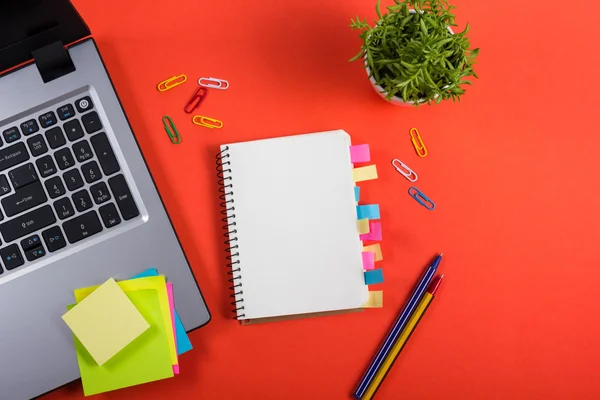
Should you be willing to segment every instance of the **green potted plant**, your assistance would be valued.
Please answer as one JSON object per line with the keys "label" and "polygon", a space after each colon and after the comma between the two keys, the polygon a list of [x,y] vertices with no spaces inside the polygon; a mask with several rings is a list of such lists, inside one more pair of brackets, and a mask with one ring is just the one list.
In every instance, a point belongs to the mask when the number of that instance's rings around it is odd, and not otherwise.
{"label": "green potted plant", "polygon": [[468,37],[469,25],[461,32],[454,33],[451,27],[456,27],[455,16],[452,11],[455,7],[451,6],[447,0],[396,0],[394,5],[388,6],[385,14],[381,13],[380,0],[376,2],[377,18],[373,27],[356,17],[351,23],[350,28],[361,31],[360,38],[364,41],[361,50],[351,61],[364,60],[368,76],[373,86],[382,97],[394,104],[402,106],[437,103],[447,99],[458,100],[465,92],[464,85],[473,84],[468,78],[477,76],[473,68],[479,49],[470,49],[470,42]]}

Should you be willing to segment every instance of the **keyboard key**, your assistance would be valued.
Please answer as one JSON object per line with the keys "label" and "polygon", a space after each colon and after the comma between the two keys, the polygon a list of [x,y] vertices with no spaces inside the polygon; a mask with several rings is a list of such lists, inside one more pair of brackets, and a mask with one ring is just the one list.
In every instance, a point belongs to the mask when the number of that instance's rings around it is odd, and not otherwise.
{"label": "keyboard key", "polygon": [[6,142],[7,143],[11,143],[17,140],[21,137],[21,135],[17,127],[12,127],[3,131],[3,136]]}
{"label": "keyboard key", "polygon": [[70,243],[74,243],[86,238],[99,232],[103,229],[97,214],[96,212],[92,210],[68,221],[62,224],[67,238]]}
{"label": "keyboard key", "polygon": [[40,124],[43,128],[47,128],[57,123],[57,119],[55,114],[53,113],[55,112],[47,112],[39,117],[39,120]]}
{"label": "keyboard key", "polygon": [[64,170],[69,168],[75,165],[75,161],[71,152],[69,148],[65,148],[58,151],[54,154],[55,159],[59,169]]}
{"label": "keyboard key", "polygon": [[27,140],[27,143],[32,155],[36,157],[47,152],[48,148],[42,135],[40,134],[39,134],[32,137]]}
{"label": "keyboard key", "polygon": [[74,116],[75,115],[75,111],[72,105],[70,104],[66,104],[58,109],[57,112],[58,116],[62,122]]}
{"label": "keyboard key", "polygon": [[83,113],[93,108],[93,104],[90,97],[88,96],[87,96],[83,98],[76,101],[75,103],[77,110],[81,113]]}
{"label": "keyboard key", "polygon": [[38,235],[33,235],[31,236],[26,238],[22,240],[21,240],[20,244],[24,251],[37,247],[41,245],[41,243],[40,239]]}
{"label": "keyboard key", "polygon": [[105,175],[110,175],[120,170],[120,167],[107,137],[105,133],[99,133],[91,138],[91,142],[98,159],[100,163],[102,169]]}
{"label": "keyboard key", "polygon": [[69,198],[66,197],[61,199],[54,202],[54,207],[59,219],[63,220],[72,216],[75,215],[75,211],[73,207]]}
{"label": "keyboard key", "polygon": [[74,141],[84,136],[84,132],[80,122],[78,122],[80,121],[76,119],[63,124],[63,128],[66,134],[70,141]]}
{"label": "keyboard key", "polygon": [[94,182],[98,180],[102,177],[102,173],[101,173],[97,163],[95,162],[97,161],[91,161],[81,166],[81,169],[83,173],[86,182],[90,183]]}
{"label": "keyboard key", "polygon": [[119,224],[121,221],[116,208],[113,203],[109,203],[99,208],[100,215],[106,228],[110,228]]}
{"label": "keyboard key", "polygon": [[55,226],[42,232],[42,237],[43,237],[49,252],[53,252],[65,247],[66,243],[65,238],[59,226]]}
{"label": "keyboard key", "polygon": [[62,131],[60,127],[55,127],[45,132],[45,135],[47,140],[50,147],[50,148],[55,149],[66,144],[66,140]]}
{"label": "keyboard key", "polygon": [[81,119],[85,128],[86,132],[91,134],[92,133],[96,132],[102,129],[102,125],[100,121],[100,119],[97,112],[94,111],[84,115]]}
{"label": "keyboard key", "polygon": [[11,190],[11,188],[8,182],[8,180],[5,175],[0,175],[0,196],[2,196],[10,192]]}
{"label": "keyboard key", "polygon": [[22,133],[26,136],[35,133],[39,130],[39,126],[36,120],[32,119],[25,122],[20,125]]}
{"label": "keyboard key", "polygon": [[10,220],[0,225],[0,231],[6,242],[10,242],[39,230],[56,222],[56,219],[50,205],[46,205]]}
{"label": "keyboard key", "polygon": [[7,216],[9,217],[30,209],[47,201],[47,197],[40,182],[36,181],[15,191],[15,193],[1,200],[2,206]]}
{"label": "keyboard key", "polygon": [[20,142],[8,147],[0,150],[0,171],[2,171],[12,167],[26,161],[30,158],[29,154],[23,142]]}
{"label": "keyboard key", "polygon": [[75,158],[80,162],[83,162],[93,157],[92,151],[88,142],[86,141],[81,141],[76,143],[72,146],[73,152],[75,154]]}
{"label": "keyboard key", "polygon": [[25,251],[25,256],[28,261],[34,261],[46,255],[46,253],[43,247],[41,246]]}
{"label": "keyboard key", "polygon": [[49,177],[57,172],[57,169],[53,159],[50,155],[48,155],[36,160],[36,165],[41,176],[43,178]]}
{"label": "keyboard key", "polygon": [[123,175],[117,175],[108,180],[111,189],[115,198],[124,220],[128,220],[138,216],[139,212],[128,186]]}
{"label": "keyboard key", "polygon": [[63,178],[66,184],[67,188],[71,191],[73,191],[83,186],[84,184],[83,180],[81,176],[81,175],[77,169],[73,169],[73,170],[68,171],[63,174]]}
{"label": "keyboard key", "polygon": [[38,177],[32,162],[11,170],[8,174],[15,189],[25,186],[33,182],[38,181]]}
{"label": "keyboard key", "polygon": [[49,195],[52,199],[56,198],[65,194],[66,192],[65,188],[59,176],[50,179],[44,182],[44,184]]}
{"label": "keyboard key", "polygon": [[77,210],[77,211],[82,212],[92,207],[93,205],[92,201],[88,192],[85,189],[80,191],[73,194],[72,197],[73,203],[74,203]]}
{"label": "keyboard key", "polygon": [[24,264],[24,261],[22,257],[19,248],[15,243],[11,245],[4,248],[0,249],[0,256],[2,259],[3,263],[7,270],[12,270]]}
{"label": "keyboard key", "polygon": [[104,182],[100,182],[90,187],[90,191],[93,198],[96,204],[101,204],[111,199],[110,193],[107,186]]}

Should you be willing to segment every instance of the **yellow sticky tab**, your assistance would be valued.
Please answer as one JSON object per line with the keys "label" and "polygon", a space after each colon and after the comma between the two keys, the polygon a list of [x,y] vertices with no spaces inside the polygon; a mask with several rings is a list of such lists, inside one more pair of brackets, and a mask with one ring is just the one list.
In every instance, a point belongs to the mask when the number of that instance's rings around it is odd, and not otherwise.
{"label": "yellow sticky tab", "polygon": [[363,252],[374,252],[375,256],[375,261],[381,261],[383,258],[381,248],[379,243],[376,244],[363,247]]}
{"label": "yellow sticky tab", "polygon": [[366,234],[370,232],[369,221],[367,218],[358,220],[358,233],[361,234]]}
{"label": "yellow sticky tab", "polygon": [[376,165],[370,165],[365,167],[353,168],[353,178],[355,182],[359,182],[368,180],[377,179],[378,177]]}
{"label": "yellow sticky tab", "polygon": [[[170,307],[166,285],[166,281],[164,276],[149,277],[127,280],[118,282],[118,286],[126,293],[133,291],[150,289],[157,290],[160,308],[169,346],[169,350],[171,358],[172,365],[178,365],[177,352],[175,345],[175,340],[172,325]],[[93,293],[96,287],[81,288],[74,291],[75,297],[77,303],[81,302]]]}
{"label": "yellow sticky tab", "polygon": [[150,326],[132,302],[113,279],[109,280],[95,290],[83,301],[62,316],[62,318],[98,365],[102,365],[114,356],[149,328]]}
{"label": "yellow sticky tab", "polygon": [[383,291],[369,291],[369,297],[367,301],[361,308],[379,308],[383,307]]}

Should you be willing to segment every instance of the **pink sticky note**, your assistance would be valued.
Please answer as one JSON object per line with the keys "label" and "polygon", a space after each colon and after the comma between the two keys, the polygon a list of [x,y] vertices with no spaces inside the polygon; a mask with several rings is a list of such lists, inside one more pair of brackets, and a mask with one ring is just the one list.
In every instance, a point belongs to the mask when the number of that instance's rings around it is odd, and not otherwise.
{"label": "pink sticky note", "polygon": [[370,270],[374,269],[375,256],[374,252],[362,252],[362,256],[363,266],[364,270]]}
{"label": "pink sticky note", "polygon": [[[175,344],[176,350],[177,348],[177,340],[175,320],[174,315],[175,315],[174,304],[173,289],[173,285],[172,283],[168,283],[166,284],[167,288],[167,291],[169,302],[171,317],[172,325],[173,333],[174,331]],[[174,374],[179,374],[179,364],[175,364],[177,365],[173,365],[173,370]]]}
{"label": "pink sticky note", "polygon": [[369,229],[370,227],[369,233],[363,234],[360,235],[360,240],[367,241],[365,240],[378,241],[382,240],[382,231],[381,222],[369,221]]}
{"label": "pink sticky note", "polygon": [[351,160],[352,163],[363,162],[370,162],[370,149],[368,144],[364,144],[362,145],[358,145],[350,146],[350,150]]}

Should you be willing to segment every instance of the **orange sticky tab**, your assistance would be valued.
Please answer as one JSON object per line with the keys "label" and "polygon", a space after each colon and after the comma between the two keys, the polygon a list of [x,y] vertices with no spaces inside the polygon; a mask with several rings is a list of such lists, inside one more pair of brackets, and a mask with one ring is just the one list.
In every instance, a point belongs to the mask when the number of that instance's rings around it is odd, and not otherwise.
{"label": "orange sticky tab", "polygon": [[361,308],[382,308],[383,306],[383,291],[369,291],[369,297],[367,301],[364,305],[361,306]]}
{"label": "orange sticky tab", "polygon": [[375,261],[381,261],[383,258],[381,248],[379,243],[376,244],[363,247],[363,252],[374,252],[375,254]]}
{"label": "orange sticky tab", "polygon": [[362,219],[358,220],[358,233],[361,234],[366,234],[370,232],[369,224],[369,220],[365,218],[366,219]]}

